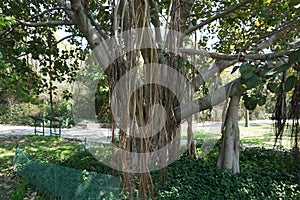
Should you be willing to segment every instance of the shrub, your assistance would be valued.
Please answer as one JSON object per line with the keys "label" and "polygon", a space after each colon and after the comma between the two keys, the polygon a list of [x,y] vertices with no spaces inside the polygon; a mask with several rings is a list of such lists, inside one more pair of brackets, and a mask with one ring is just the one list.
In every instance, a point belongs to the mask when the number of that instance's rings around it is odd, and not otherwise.
{"label": "shrub", "polygon": [[4,124],[23,125],[32,125],[32,119],[28,117],[31,115],[36,115],[41,112],[41,111],[38,106],[30,103],[20,103],[22,104],[17,104],[12,107],[11,108],[3,104],[0,104],[0,110],[2,114],[0,116],[0,123]]}
{"label": "shrub", "polygon": [[[74,119],[72,114],[71,105],[68,101],[63,101],[56,105],[54,107],[54,113],[56,117],[60,117],[62,120],[62,127],[65,128],[69,128],[73,126],[74,126]],[[44,112],[44,116],[52,116],[51,108],[50,104],[45,104]]]}
{"label": "shrub", "polygon": [[[33,120],[28,116],[51,116],[51,109],[49,104],[41,104],[37,105],[30,103],[19,103],[21,104],[17,104],[10,108],[4,104],[0,104],[0,124],[24,125],[33,125]],[[71,106],[69,102],[63,101],[64,102],[60,103],[58,107],[55,107],[55,111],[56,116],[58,116],[63,120],[62,127],[67,128],[67,127],[71,127],[74,125],[74,121],[71,110]],[[50,124],[46,123],[45,125],[47,126]]]}

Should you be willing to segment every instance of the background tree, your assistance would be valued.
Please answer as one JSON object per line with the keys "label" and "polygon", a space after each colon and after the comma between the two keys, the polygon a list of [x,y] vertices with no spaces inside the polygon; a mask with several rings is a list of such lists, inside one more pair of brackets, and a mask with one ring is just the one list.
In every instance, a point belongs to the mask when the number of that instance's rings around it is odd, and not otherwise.
{"label": "background tree", "polygon": [[[58,105],[54,106],[54,99],[60,98],[57,94],[57,83],[70,83],[75,79],[76,71],[78,68],[80,60],[84,59],[85,52],[84,47],[81,47],[81,40],[75,37],[76,33],[72,34],[72,38],[69,36],[64,36],[58,41],[56,31],[62,28],[54,26],[36,26],[31,24],[27,24],[23,19],[30,19],[35,22],[44,21],[55,18],[58,14],[56,8],[50,8],[52,12],[43,11],[43,6],[48,5],[49,2],[45,4],[37,2],[19,2],[19,5],[14,2],[1,2],[1,8],[4,16],[8,16],[13,15],[16,19],[14,24],[4,26],[1,32],[1,51],[3,58],[8,64],[3,67],[3,84],[5,86],[2,98],[5,104],[5,99],[10,98],[35,104],[40,104],[39,94],[46,92],[49,96],[49,98],[51,110],[48,114],[53,116],[58,114]],[[77,48],[63,48],[58,46],[67,39],[69,40],[69,46],[75,45]],[[70,98],[71,92],[66,90],[62,92],[61,97],[66,99]],[[34,16],[30,15],[34,12]]]}

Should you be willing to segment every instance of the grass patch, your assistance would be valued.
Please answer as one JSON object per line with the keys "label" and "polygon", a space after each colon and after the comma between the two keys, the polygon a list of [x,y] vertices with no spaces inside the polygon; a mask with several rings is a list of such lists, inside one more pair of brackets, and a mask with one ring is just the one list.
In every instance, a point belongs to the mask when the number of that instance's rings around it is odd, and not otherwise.
{"label": "grass patch", "polygon": [[[263,125],[253,125],[249,127],[240,126],[241,140],[241,144],[251,144],[257,146],[274,146],[275,140],[275,134],[274,125],[272,124],[265,124]],[[290,137],[290,133],[288,129],[284,132],[282,139],[282,141],[278,141],[280,142],[275,145],[279,147],[290,148],[292,147]]]}
{"label": "grass patch", "polygon": [[[274,128],[273,124],[264,124],[262,125],[252,125],[249,127],[240,126],[240,142],[242,145],[260,147],[270,147],[274,146],[275,141],[275,137]],[[207,133],[206,130],[198,130],[194,132],[195,138],[195,140],[200,141],[200,143],[204,143],[205,141],[214,140],[218,140],[222,137],[220,133]],[[283,138],[282,136],[282,141],[278,141],[277,145],[275,146],[286,148],[292,148],[290,137],[290,133],[289,130],[285,130]],[[182,139],[186,139],[188,137],[186,136],[182,136]]]}

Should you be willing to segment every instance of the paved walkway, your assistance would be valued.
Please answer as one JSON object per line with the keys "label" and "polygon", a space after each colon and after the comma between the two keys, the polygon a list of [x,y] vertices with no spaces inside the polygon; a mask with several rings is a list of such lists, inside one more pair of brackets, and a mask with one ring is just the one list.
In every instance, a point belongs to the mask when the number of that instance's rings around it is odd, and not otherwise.
{"label": "paved walkway", "polygon": [[[111,129],[105,128],[101,128],[99,124],[88,124],[85,126],[76,126],[72,128],[68,129],[62,129],[62,133],[61,134],[63,138],[73,138],[83,140],[86,138],[96,139],[97,138],[107,137],[112,134],[111,133]],[[2,125],[0,123],[0,136],[19,135],[25,135],[34,134],[34,127],[26,126],[22,126]],[[50,135],[50,130],[49,128],[45,128],[45,135]],[[42,129],[41,127],[37,127],[37,130],[41,131]]]}
{"label": "paved walkway", "polygon": [[[86,138],[90,139],[94,139],[108,137],[111,135],[111,129],[107,128],[101,128],[99,124],[88,124],[81,126],[80,125],[69,129],[62,129],[62,138],[74,138],[82,140]],[[18,126],[6,125],[0,124],[0,136],[17,135],[23,135],[34,134],[34,127],[26,126]],[[194,131],[198,130],[202,130],[213,133],[219,132],[221,125],[221,123],[217,122],[209,122],[207,123],[193,123],[193,129]],[[254,121],[250,121],[250,125],[267,124],[273,123],[271,120],[258,120]],[[183,123],[181,127],[182,135],[186,135],[187,124]],[[50,129],[45,127],[45,135],[50,135]],[[239,122],[240,125],[243,126],[245,122]],[[39,131],[42,129],[38,127]]]}

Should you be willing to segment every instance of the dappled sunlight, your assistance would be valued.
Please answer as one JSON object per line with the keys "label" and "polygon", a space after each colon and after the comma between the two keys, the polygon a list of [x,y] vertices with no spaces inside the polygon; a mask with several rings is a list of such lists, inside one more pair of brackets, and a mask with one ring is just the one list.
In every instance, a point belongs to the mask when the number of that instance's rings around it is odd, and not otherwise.
{"label": "dappled sunlight", "polygon": [[[242,145],[247,146],[258,146],[273,147],[275,142],[275,135],[274,128],[273,124],[254,124],[256,125],[252,125],[249,127],[245,127],[241,125],[239,126],[240,130],[240,141]],[[222,137],[220,133],[210,133],[203,129],[199,131],[195,131],[195,139],[201,141],[218,140]],[[282,141],[279,141],[276,145],[276,147],[288,148],[289,149],[293,147],[292,143],[289,130],[285,130],[284,134],[282,138]],[[186,139],[187,137],[182,135],[181,139]]]}

